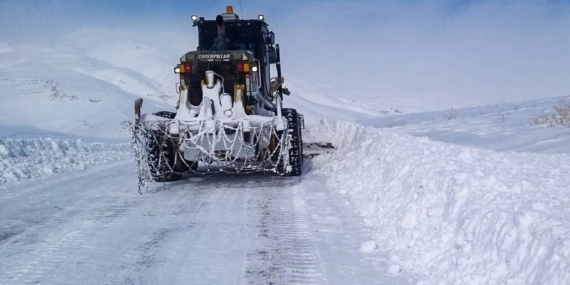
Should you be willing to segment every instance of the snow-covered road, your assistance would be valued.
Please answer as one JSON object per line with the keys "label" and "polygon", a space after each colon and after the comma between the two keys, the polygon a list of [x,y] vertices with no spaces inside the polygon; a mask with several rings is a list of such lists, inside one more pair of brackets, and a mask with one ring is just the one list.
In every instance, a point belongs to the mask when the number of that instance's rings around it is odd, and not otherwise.
{"label": "snow-covered road", "polygon": [[379,251],[368,253],[361,251],[361,244],[368,239],[359,219],[333,191],[328,190],[324,178],[312,173],[299,178],[287,178],[261,174],[237,176],[216,175],[195,177],[169,184],[152,184],[142,196],[137,193],[133,163],[123,162],[31,181],[0,191],[0,284],[360,284],[410,284],[406,275],[387,275],[386,255]]}

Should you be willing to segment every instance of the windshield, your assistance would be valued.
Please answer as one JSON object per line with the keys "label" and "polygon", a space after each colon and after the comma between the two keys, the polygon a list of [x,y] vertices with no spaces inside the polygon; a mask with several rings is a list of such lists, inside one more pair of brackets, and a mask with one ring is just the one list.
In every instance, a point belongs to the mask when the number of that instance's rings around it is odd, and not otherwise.
{"label": "windshield", "polygon": [[[242,25],[240,26],[237,24],[242,22],[225,22],[226,38],[226,47],[231,50],[248,50],[256,54],[256,44],[259,39],[258,36],[260,34],[259,29],[260,29],[259,25],[247,25],[249,26]],[[200,33],[199,37],[200,41],[199,50],[204,51],[210,51],[217,50],[218,35],[216,22],[212,21],[210,22],[205,22],[201,24],[199,29]]]}

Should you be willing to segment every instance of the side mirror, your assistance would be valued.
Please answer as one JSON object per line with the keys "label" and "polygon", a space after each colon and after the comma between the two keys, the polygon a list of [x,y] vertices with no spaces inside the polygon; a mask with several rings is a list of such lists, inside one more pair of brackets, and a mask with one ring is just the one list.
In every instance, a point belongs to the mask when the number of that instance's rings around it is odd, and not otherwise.
{"label": "side mirror", "polygon": [[271,47],[268,51],[268,55],[269,61],[270,64],[274,64],[277,63],[277,54],[275,49]]}
{"label": "side mirror", "polygon": [[267,33],[265,38],[266,44],[270,45],[274,45],[275,43],[275,36],[274,32],[270,31],[272,32]]}

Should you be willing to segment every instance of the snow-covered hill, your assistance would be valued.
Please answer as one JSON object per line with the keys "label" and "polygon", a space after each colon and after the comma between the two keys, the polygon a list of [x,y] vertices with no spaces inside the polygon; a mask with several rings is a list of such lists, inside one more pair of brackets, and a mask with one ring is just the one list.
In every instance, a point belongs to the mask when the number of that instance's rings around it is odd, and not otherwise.
{"label": "snow-covered hill", "polygon": [[[151,47],[126,42],[110,46],[106,45],[83,50],[80,46],[64,45],[47,46],[33,45],[18,46],[3,44],[0,55],[0,98],[3,102],[0,106],[0,129],[12,128],[10,135],[17,136],[14,126],[63,135],[100,138],[101,139],[124,138],[128,135],[123,128],[124,122],[132,119],[134,98],[142,97],[151,101],[144,106],[150,110],[167,108],[176,101],[174,86],[175,79],[166,78],[160,74],[171,74],[172,70],[167,61],[170,57],[174,61],[178,57],[165,54]],[[132,53],[133,57],[127,57],[123,60],[118,60],[123,53]],[[144,49],[143,55],[135,52]]]}
{"label": "snow-covered hill", "polygon": [[487,148],[499,151],[511,151],[549,153],[570,153],[570,129],[562,125],[536,124],[537,119],[554,111],[554,107],[567,104],[569,97],[540,99],[516,103],[507,103],[459,109],[450,109],[433,112],[406,114],[381,118],[358,120],[359,124],[381,128],[391,128],[403,131],[419,137],[426,137],[436,141]]}
{"label": "snow-covered hill", "polygon": [[[33,130],[38,133],[61,137],[80,137],[86,139],[125,139],[128,135],[124,128],[126,122],[133,118],[133,99],[141,97],[146,99],[143,112],[166,109],[172,110],[178,98],[174,87],[178,80],[172,69],[181,56],[176,51],[134,40],[96,42],[83,32],[72,36],[68,35],[61,44],[14,44],[0,43],[0,101],[0,136],[21,137]],[[297,108],[304,114],[308,123],[315,122],[322,118],[349,120],[374,118],[388,114],[395,110],[370,108],[359,102],[348,100],[335,93],[333,88],[319,88],[287,76],[286,82],[293,94],[286,98],[286,106]],[[26,130],[19,133],[18,129]]]}

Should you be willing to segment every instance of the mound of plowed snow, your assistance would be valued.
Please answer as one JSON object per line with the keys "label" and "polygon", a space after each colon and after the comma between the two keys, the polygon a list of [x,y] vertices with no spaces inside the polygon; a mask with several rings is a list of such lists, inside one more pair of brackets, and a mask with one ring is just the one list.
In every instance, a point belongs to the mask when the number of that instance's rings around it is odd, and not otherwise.
{"label": "mound of plowed snow", "polygon": [[0,187],[15,184],[26,179],[42,177],[72,169],[83,169],[90,165],[106,162],[114,161],[128,158],[130,154],[129,144],[85,143],[79,140],[39,139],[28,139],[22,140],[4,139],[0,139]]}
{"label": "mound of plowed snow", "polygon": [[314,170],[328,177],[328,183],[348,199],[366,223],[373,231],[376,241],[389,251],[393,264],[420,275],[423,284],[568,284],[570,277],[570,190],[570,155],[559,155],[501,152],[436,142],[391,131],[368,128],[349,123],[322,124],[307,130],[305,141],[330,141],[339,148],[332,155],[315,157]]}

